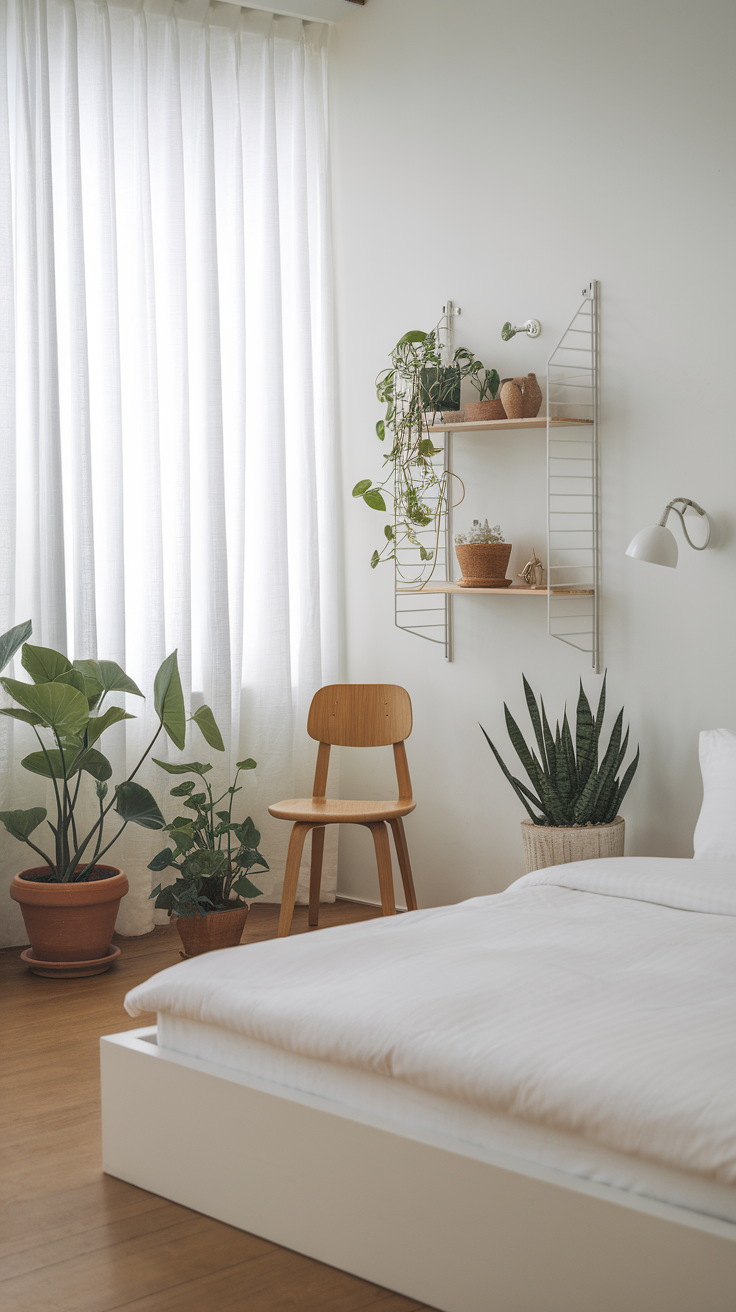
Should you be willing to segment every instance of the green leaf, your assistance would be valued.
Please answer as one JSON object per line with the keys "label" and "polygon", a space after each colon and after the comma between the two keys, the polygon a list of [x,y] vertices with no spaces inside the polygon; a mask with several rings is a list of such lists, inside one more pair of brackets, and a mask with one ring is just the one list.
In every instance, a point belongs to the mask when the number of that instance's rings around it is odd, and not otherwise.
{"label": "green leaf", "polygon": [[[157,854],[148,865],[147,869],[157,872],[161,871],[174,865],[174,855],[172,849],[167,847]],[[160,884],[151,896],[152,897],[160,891]]]}
{"label": "green leaf", "polygon": [[42,721],[40,717],[31,713],[30,711],[14,708],[1,708],[0,715],[7,716],[26,723],[30,725],[40,725]]}
{"label": "green leaf", "polygon": [[165,820],[150,791],[131,780],[118,785],[115,791],[115,810],[125,822],[133,822],[145,828],[155,830],[164,828]]}
{"label": "green leaf", "polygon": [[592,712],[581,681],[576,714],[576,750],[577,766],[580,785],[583,787],[595,765],[595,751],[597,740]]}
{"label": "green leaf", "polygon": [[89,746],[93,745],[107,729],[116,723],[136,717],[115,706],[109,708],[100,716],[90,718],[87,725],[87,741]]}
{"label": "green leaf", "polygon": [[439,453],[438,449],[434,447],[433,441],[429,438],[420,440],[418,447],[419,454],[424,457],[429,457]]}
{"label": "green leaf", "polygon": [[98,783],[103,783],[112,776],[112,766],[104,755],[94,748],[89,748],[77,759],[76,769],[88,772]]}
{"label": "green leaf", "polygon": [[371,560],[371,568],[375,569],[379,562],[379,555],[378,551],[374,551]]}
{"label": "green leaf", "polygon": [[66,673],[72,669],[72,664],[65,656],[53,649],[32,645],[25,643],[22,650],[21,662],[35,684],[40,684],[52,682],[60,675]]}
{"label": "green leaf", "polygon": [[176,786],[170,790],[170,796],[177,797],[187,796],[194,789],[195,785],[194,780],[188,780]]}
{"label": "green leaf", "polygon": [[9,833],[20,841],[26,841],[31,833],[47,818],[47,809],[40,807],[35,807],[25,810],[20,810],[0,812],[0,819]]}
{"label": "green leaf", "polygon": [[[376,424],[376,433],[380,441],[385,441],[385,423],[383,420],[379,420]],[[355,495],[355,492],[352,494]]]}
{"label": "green leaf", "polygon": [[611,805],[609,813],[610,819],[607,816],[607,823],[612,822],[615,818],[632,781],[638,765],[640,756],[639,748],[637,748],[636,756],[629,766],[623,778]]}
{"label": "green leaf", "polygon": [[30,620],[13,627],[0,637],[0,671],[7,666],[23,643],[26,643],[32,632],[32,624]]}
{"label": "green leaf", "polygon": [[383,497],[380,491],[376,488],[371,488],[363,494],[363,501],[372,509],[385,513],[386,509],[386,505]]}
{"label": "green leaf", "polygon": [[52,681],[60,683],[74,688],[87,698],[87,687],[93,682],[86,679],[80,671],[72,669],[59,675]]}
{"label": "green leaf", "polygon": [[205,705],[201,707],[190,717],[198,726],[208,745],[219,751],[225,751],[224,743],[210,707]]}
{"label": "green leaf", "polygon": [[413,330],[408,332],[401,338],[397,344],[399,346],[409,343],[417,343],[426,342],[428,334],[419,330]]}
{"label": "green leaf", "polygon": [[262,891],[258,889],[248,878],[246,875],[242,875],[232,885],[233,890],[239,896],[243,898],[250,898],[262,895]]}
{"label": "green leaf", "polygon": [[166,732],[178,749],[183,750],[185,745],[186,727],[186,714],[177,661],[176,649],[164,660],[157,673],[154,684],[154,706]]}
{"label": "green leaf", "polygon": [[177,828],[170,828],[170,838],[174,841],[179,852],[187,852],[195,845],[193,834],[190,828],[185,828],[181,827]]}
{"label": "green leaf", "polygon": [[248,758],[244,760],[236,763],[236,768],[239,770],[250,770],[256,768],[256,761],[251,758]]}
{"label": "green leaf", "polygon": [[182,864],[182,874],[187,878],[194,878],[198,879],[211,878],[224,872],[227,862],[226,853],[209,849],[198,849],[187,856]]}
{"label": "green leaf", "polygon": [[259,831],[257,830],[251,817],[247,817],[246,820],[237,825],[234,830],[236,836],[240,844],[246,847],[257,849],[261,836]]}
{"label": "green leaf", "polygon": [[394,530],[392,526],[387,524],[384,528],[384,534],[386,538],[390,541],[394,539]]}
{"label": "green leaf", "polygon": [[[535,823],[539,823],[539,817],[534,814],[521,790],[522,786],[518,782],[511,774],[484,728],[479,725],[504,775],[512,786],[517,795],[527,811],[530,817]],[[540,811],[544,811],[542,804],[537,798],[532,798]],[[529,792],[525,788],[524,793]]]}
{"label": "green leaf", "polygon": [[122,692],[143,697],[142,693],[133,680],[129,678],[116,662],[105,660],[75,660],[73,664],[75,669],[79,670],[87,677],[94,680],[100,684],[104,693],[113,692]]}
{"label": "green leaf", "polygon": [[358,482],[352,490],[352,497],[357,498],[362,497],[371,486],[372,479],[365,479]]}
{"label": "green leaf", "polygon": [[34,715],[38,716],[43,724],[54,729],[59,736],[72,736],[83,733],[89,717],[89,709],[87,699],[75,689],[60,683],[49,683],[30,685],[16,680],[3,678],[0,682],[11,696]]}
{"label": "green leaf", "polygon": [[540,754],[541,763],[545,773],[549,774],[549,768],[546,756],[545,744],[540,715],[535,696],[525,676],[522,674],[523,684],[526,702]]}
{"label": "green leaf", "polygon": [[[40,750],[30,754],[21,760],[21,766],[30,772],[46,778],[54,778],[59,779],[64,777],[64,765],[61,754],[57,749],[51,749],[46,753]],[[70,755],[70,764],[72,759]]]}
{"label": "green leaf", "polygon": [[194,762],[183,764],[175,764],[163,761],[156,758],[152,758],[153,762],[170,774],[174,775],[191,773],[195,773],[202,776],[208,772],[214,767],[209,763]]}

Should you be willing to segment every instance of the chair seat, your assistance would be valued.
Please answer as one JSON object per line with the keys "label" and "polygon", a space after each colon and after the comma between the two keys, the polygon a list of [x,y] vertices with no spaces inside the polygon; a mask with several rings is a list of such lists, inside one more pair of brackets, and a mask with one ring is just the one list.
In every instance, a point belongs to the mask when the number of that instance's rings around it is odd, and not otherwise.
{"label": "chair seat", "polygon": [[294,822],[305,822],[318,825],[336,823],[370,823],[390,820],[405,816],[415,809],[416,804],[414,800],[392,801],[372,801],[302,798],[280,801],[268,807],[269,813],[276,818],[284,819]]}

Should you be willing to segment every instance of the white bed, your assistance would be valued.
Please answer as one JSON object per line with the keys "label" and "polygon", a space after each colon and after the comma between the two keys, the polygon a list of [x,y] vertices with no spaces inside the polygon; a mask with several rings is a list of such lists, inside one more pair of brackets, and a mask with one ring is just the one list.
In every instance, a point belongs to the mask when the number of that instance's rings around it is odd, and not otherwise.
{"label": "white bed", "polygon": [[[736,1308],[736,861],[620,858],[557,867],[522,878],[502,895],[379,921],[210,954],[162,972],[127,995],[129,1013],[158,1011],[158,1029],[105,1040],[106,1170],[453,1312],[494,1306],[494,1312],[637,1308],[667,1312]],[[186,1179],[181,1157],[140,1132],[146,1098],[176,1096],[195,1075],[205,1078],[208,1099],[220,1092],[264,1127],[256,1166],[252,1134],[244,1137],[240,1174],[227,1153],[218,1167],[207,1152]],[[346,1208],[362,1213],[363,1245],[342,1222]],[[449,1238],[464,1260],[432,1260]],[[172,1110],[180,1143],[186,1116]],[[447,1170],[463,1197],[448,1195]]]}

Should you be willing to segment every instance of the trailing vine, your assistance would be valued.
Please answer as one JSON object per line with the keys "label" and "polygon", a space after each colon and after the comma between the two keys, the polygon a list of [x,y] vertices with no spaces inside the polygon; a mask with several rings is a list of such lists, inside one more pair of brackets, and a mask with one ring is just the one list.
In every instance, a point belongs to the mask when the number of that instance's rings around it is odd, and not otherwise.
{"label": "trailing vine", "polygon": [[[375,384],[378,398],[386,407],[384,418],[376,423],[376,436],[383,443],[389,435],[393,441],[383,460],[385,475],[382,481],[360,480],[353,489],[353,498],[360,498],[372,509],[386,514],[386,498],[393,499],[393,522],[384,525],[385,543],[371,556],[371,567],[395,559],[398,577],[405,583],[428,584],[436,567],[448,495],[448,471],[432,462],[443,450],[434,446],[430,429],[444,409],[458,409],[460,381],[468,376],[477,388],[483,366],[465,347],[456,349],[448,365],[443,362],[439,325],[427,333],[416,329],[405,334],[391,351],[390,366],[379,374]],[[420,558],[414,565],[404,563],[406,554],[415,560],[417,550]],[[490,374],[481,380],[489,391]]]}

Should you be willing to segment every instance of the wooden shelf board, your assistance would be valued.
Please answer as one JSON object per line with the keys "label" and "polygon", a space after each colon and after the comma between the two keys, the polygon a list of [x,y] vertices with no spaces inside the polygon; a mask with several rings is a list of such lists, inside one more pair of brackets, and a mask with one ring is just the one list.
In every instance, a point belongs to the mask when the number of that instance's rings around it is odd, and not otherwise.
{"label": "wooden shelf board", "polygon": [[[484,587],[472,588],[461,587],[458,583],[435,583],[427,585],[423,588],[407,588],[397,587],[396,591],[398,595],[446,594],[471,594],[517,596],[527,596],[548,597],[548,591],[546,587],[533,589],[525,586],[517,586],[513,585],[507,588],[488,588]],[[594,595],[594,589],[559,589],[555,588],[552,595],[569,597]]]}
{"label": "wooden shelf board", "polygon": [[[431,426],[426,430],[431,433],[473,431],[536,429],[547,429],[547,418],[543,416],[534,418],[508,419],[480,422],[465,422]],[[551,427],[578,426],[591,426],[594,421],[586,419],[578,419],[559,417],[553,417],[551,421]]]}

